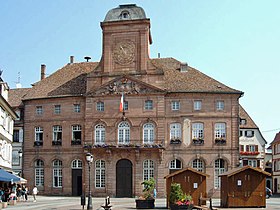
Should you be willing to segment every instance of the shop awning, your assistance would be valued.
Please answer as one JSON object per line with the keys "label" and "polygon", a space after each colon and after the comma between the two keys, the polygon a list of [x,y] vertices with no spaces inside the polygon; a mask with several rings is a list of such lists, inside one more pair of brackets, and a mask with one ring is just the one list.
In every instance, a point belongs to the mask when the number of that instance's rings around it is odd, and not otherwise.
{"label": "shop awning", "polygon": [[20,181],[20,178],[10,173],[9,173],[3,169],[0,169],[0,181],[9,182],[16,182]]}
{"label": "shop awning", "polygon": [[22,184],[26,184],[27,182],[27,180],[15,174],[12,174],[21,180],[17,181],[14,181],[14,182]]}

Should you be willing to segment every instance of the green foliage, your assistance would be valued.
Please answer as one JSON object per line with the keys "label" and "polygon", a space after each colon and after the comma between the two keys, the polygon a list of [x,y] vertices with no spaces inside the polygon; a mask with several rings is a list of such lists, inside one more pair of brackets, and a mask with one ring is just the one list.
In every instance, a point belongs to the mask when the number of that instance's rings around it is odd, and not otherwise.
{"label": "green foliage", "polygon": [[188,195],[182,191],[181,186],[179,183],[172,183],[171,185],[171,189],[169,198],[169,202],[172,204],[174,204],[179,201],[183,202],[189,200],[187,201],[192,201],[192,199],[191,195],[188,194]]}
{"label": "green foliage", "polygon": [[153,197],[153,192],[155,187],[155,183],[156,183],[154,178],[150,178],[149,180],[146,180],[141,183],[141,185],[145,186],[144,187],[143,192],[144,193],[143,197],[146,199],[152,199]]}

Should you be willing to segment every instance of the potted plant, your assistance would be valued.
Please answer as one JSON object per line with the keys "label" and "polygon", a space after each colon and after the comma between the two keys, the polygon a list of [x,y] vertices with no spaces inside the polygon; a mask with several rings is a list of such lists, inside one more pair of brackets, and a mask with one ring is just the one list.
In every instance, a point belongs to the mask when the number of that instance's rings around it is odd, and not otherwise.
{"label": "potted plant", "polygon": [[141,183],[142,186],[143,184],[143,195],[136,199],[136,208],[139,209],[152,209],[156,206],[154,205],[155,199],[154,193],[155,187],[155,179],[153,178],[148,179],[150,180],[146,180]]}
{"label": "potted plant", "polygon": [[184,193],[181,188],[181,185],[177,183],[172,183],[171,185],[171,189],[169,197],[169,205],[171,210],[189,209],[193,209],[193,203],[191,195]]}

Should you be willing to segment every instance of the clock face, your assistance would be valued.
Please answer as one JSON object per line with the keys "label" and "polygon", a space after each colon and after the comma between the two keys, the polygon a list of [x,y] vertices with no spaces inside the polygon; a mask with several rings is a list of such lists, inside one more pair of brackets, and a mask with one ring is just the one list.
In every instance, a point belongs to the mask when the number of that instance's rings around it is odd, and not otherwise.
{"label": "clock face", "polygon": [[134,42],[133,42],[129,40],[125,40],[127,41],[122,41],[117,43],[114,48],[113,51],[113,58],[115,62],[121,65],[125,65],[133,62],[135,57],[135,46]]}

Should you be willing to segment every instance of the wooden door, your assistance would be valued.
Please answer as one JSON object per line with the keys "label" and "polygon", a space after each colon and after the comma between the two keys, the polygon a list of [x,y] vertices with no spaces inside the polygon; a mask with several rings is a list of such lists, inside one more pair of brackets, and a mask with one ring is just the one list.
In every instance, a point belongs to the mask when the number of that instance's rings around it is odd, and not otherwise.
{"label": "wooden door", "polygon": [[72,195],[74,196],[78,196],[82,195],[82,169],[72,169]]}
{"label": "wooden door", "polygon": [[126,159],[122,159],[117,162],[116,169],[116,197],[132,197],[132,162]]}

